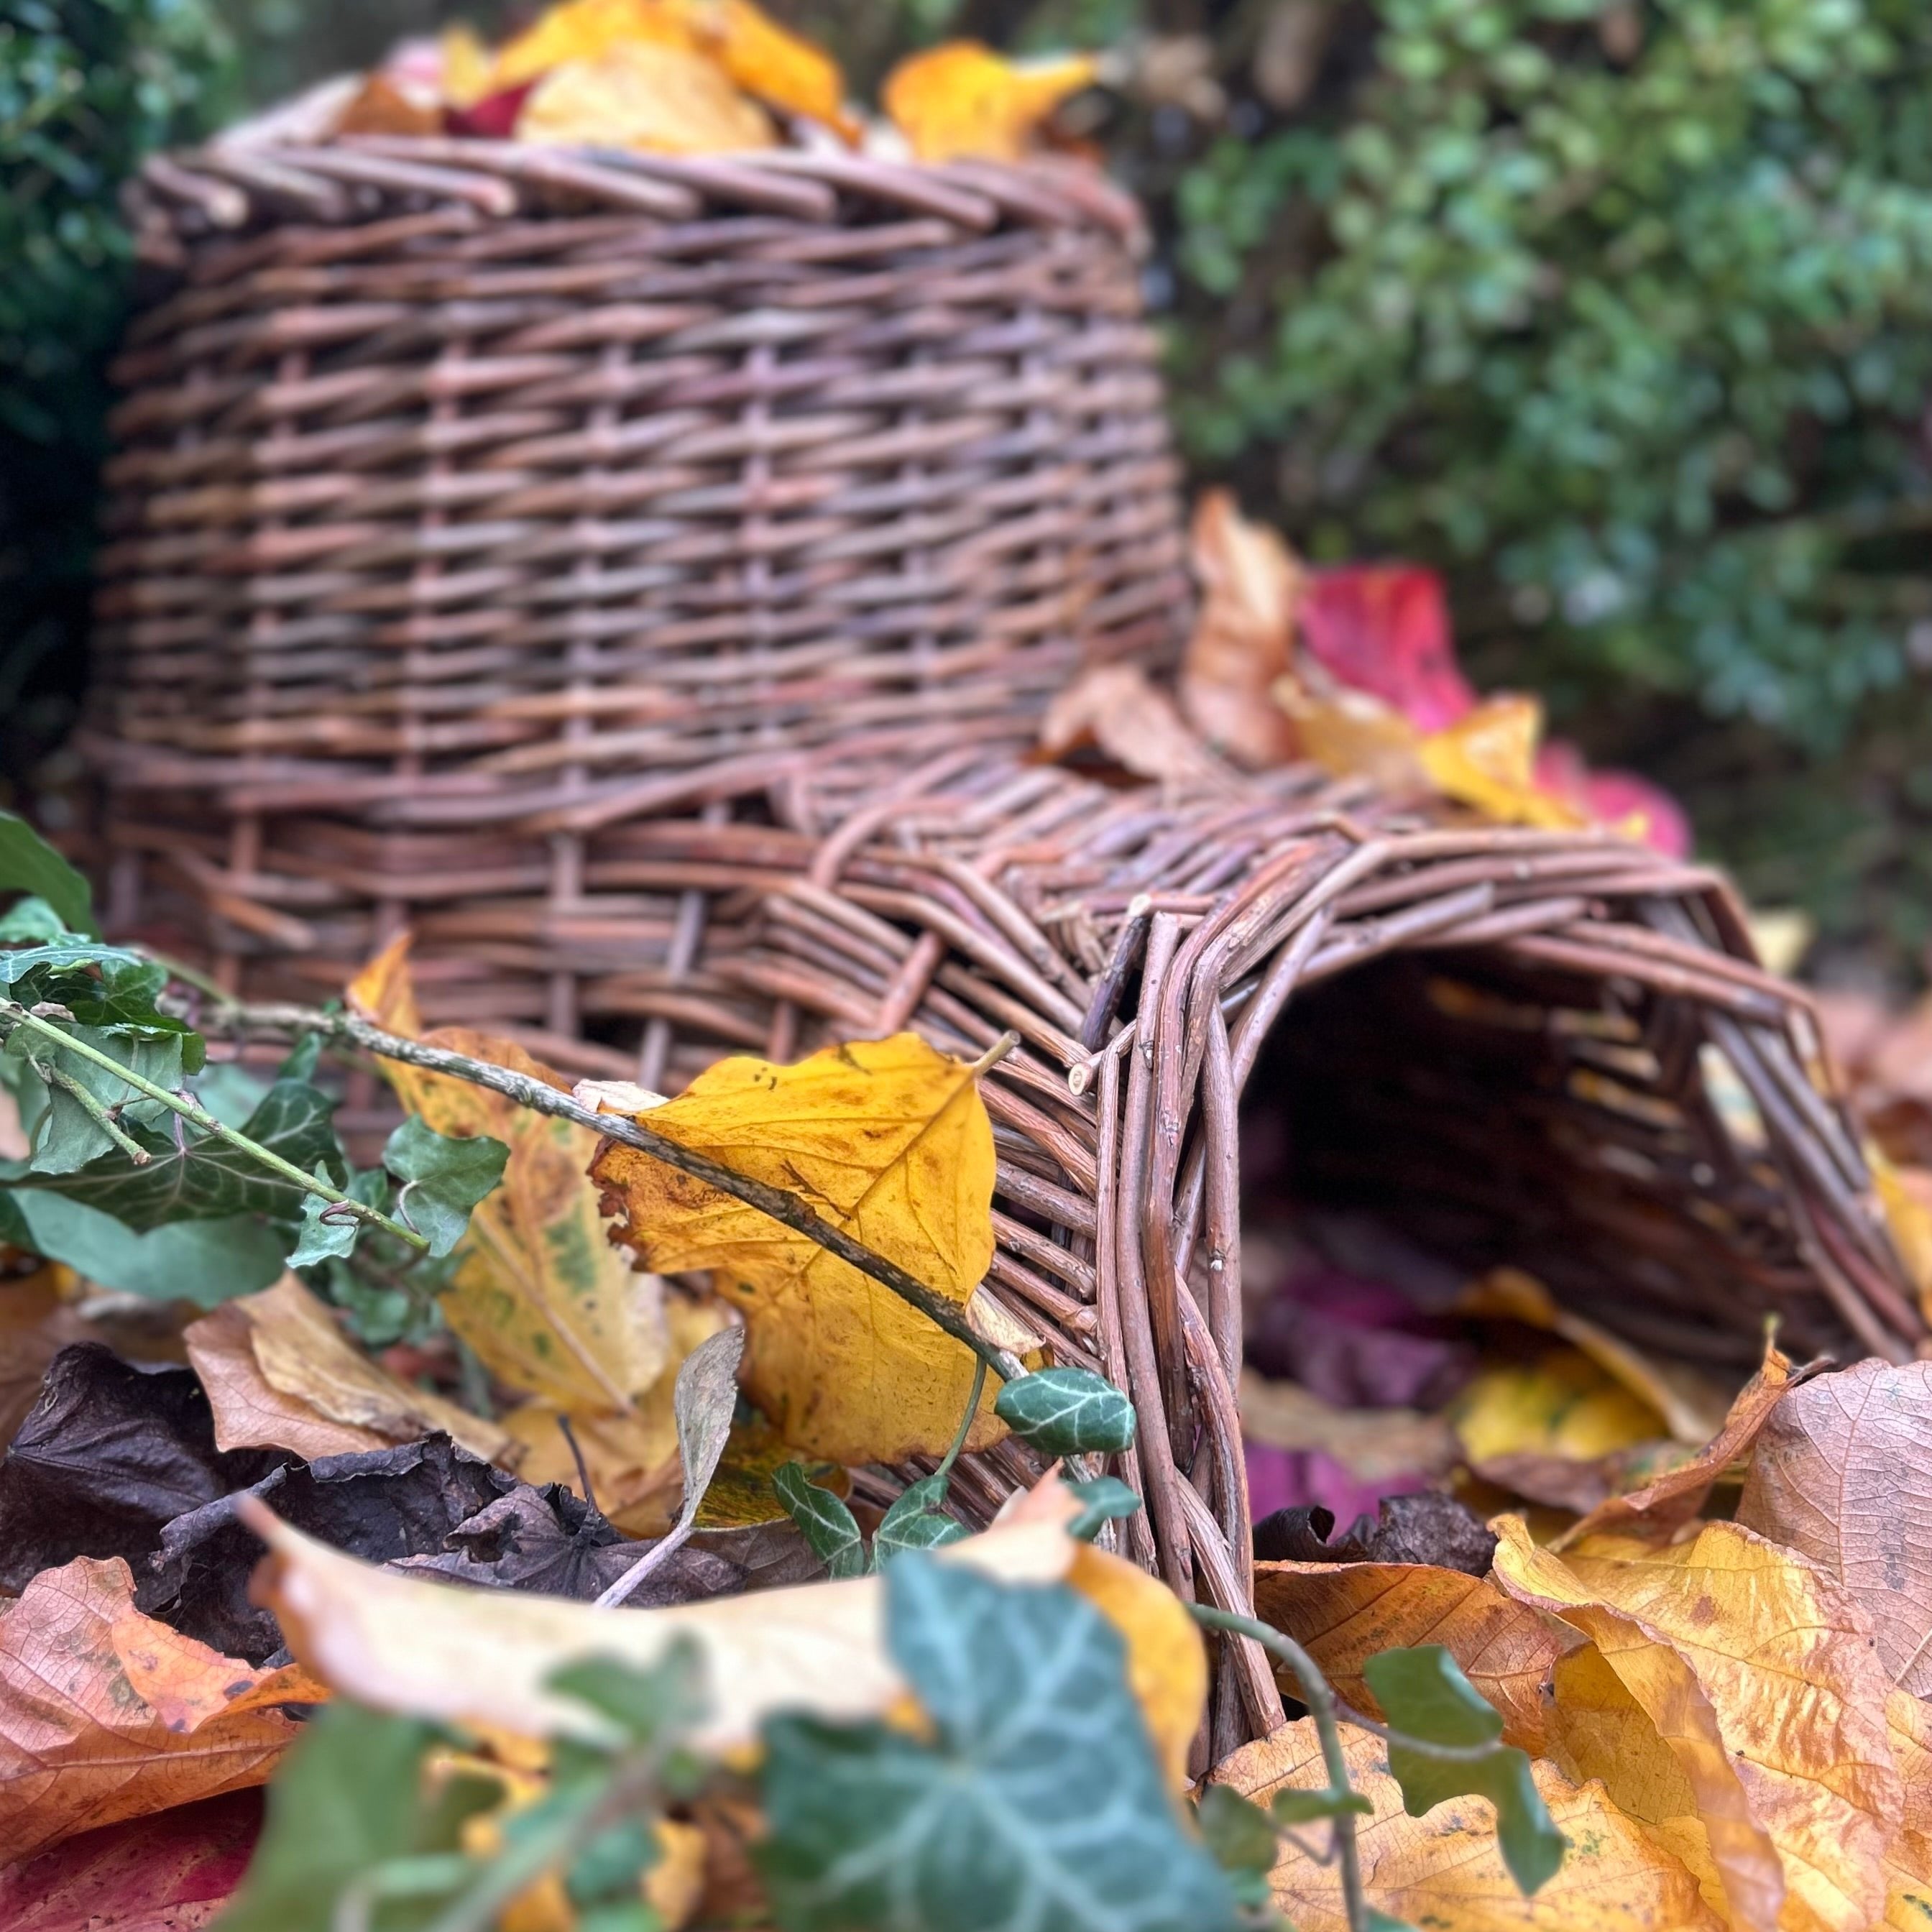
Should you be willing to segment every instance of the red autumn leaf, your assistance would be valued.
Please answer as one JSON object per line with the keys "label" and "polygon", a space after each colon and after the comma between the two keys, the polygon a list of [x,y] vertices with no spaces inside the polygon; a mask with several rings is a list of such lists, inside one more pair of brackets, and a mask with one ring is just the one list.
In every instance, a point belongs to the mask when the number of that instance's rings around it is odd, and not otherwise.
{"label": "red autumn leaf", "polygon": [[1633,773],[1619,770],[1590,770],[1577,747],[1565,740],[1550,740],[1541,747],[1534,769],[1538,786],[1576,806],[1599,824],[1636,832],[1642,842],[1673,857],[1687,856],[1691,848],[1691,831],[1687,816],[1676,802],[1659,788]]}
{"label": "red autumn leaf", "polygon": [[1425,732],[1454,724],[1474,706],[1476,697],[1456,662],[1442,580],[1436,573],[1411,565],[1336,567],[1312,572],[1304,589],[1298,614],[1304,648],[1316,661],[1342,684],[1383,699]]}

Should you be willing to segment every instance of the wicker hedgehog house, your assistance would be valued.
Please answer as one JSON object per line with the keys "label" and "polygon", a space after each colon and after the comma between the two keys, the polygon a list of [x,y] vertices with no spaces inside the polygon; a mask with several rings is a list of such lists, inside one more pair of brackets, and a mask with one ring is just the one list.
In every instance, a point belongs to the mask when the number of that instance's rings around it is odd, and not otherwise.
{"label": "wicker hedgehog house", "polygon": [[[1742,1378],[1774,1312],[1787,1348],[1910,1358],[1927,1337],[1802,992],[1762,972],[1723,878],[1606,836],[1494,828],[1305,770],[1126,787],[1037,761],[1039,715],[1083,663],[1174,660],[1187,616],[1174,475],[1134,281],[1132,211],[1086,174],[820,160],[648,161],[476,144],[366,142],[207,153],[151,170],[140,212],[148,254],[168,279],[130,338],[101,605],[107,661],[88,743],[108,790],[115,922],[175,928],[251,994],[332,992],[383,938],[410,926],[428,1016],[520,1031],[559,1063],[673,1085],[729,1050],[788,1058],[830,1040],[911,1029],[974,1056],[1010,1028],[1023,1042],[983,1083],[999,1153],[990,1294],[1064,1362],[1098,1368],[1133,1395],[1142,1429],[1120,1471],[1147,1498],[1122,1546],[1186,1594],[1246,1608],[1252,1542],[1234,1392],[1243,1349],[1240,1132],[1244,1108],[1284,1121],[1291,1208],[1369,1213],[1459,1268],[1514,1263],[1616,1332]],[[1258,1651],[1230,1645],[1216,1678],[1214,1754],[1280,1720],[1280,1694]],[[962,1463],[956,1498],[980,1520],[1037,1471],[1012,1442]]]}

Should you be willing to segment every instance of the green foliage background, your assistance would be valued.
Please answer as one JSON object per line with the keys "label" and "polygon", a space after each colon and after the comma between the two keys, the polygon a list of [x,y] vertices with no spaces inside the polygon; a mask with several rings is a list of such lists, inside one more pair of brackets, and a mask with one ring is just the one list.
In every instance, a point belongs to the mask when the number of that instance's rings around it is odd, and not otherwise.
{"label": "green foliage background", "polygon": [[[862,92],[909,45],[963,32],[1009,46],[1075,43],[1118,50],[1124,85],[1083,108],[1088,132],[1148,202],[1158,237],[1149,287],[1171,330],[1177,423],[1198,475],[1227,481],[1316,558],[1406,554],[1448,571],[1461,644],[1480,680],[1537,688],[1595,754],[1635,763],[1683,793],[1704,839],[1764,898],[1800,899],[1889,970],[1907,970],[1932,934],[1932,10],[1911,0],[796,0],[784,12],[837,46]],[[27,266],[0,280],[0,434],[7,439],[6,568],[45,584],[0,645],[0,704],[75,656],[86,482],[98,447],[100,362],[124,285],[112,192],[137,150],[229,108],[227,39],[239,44],[240,96],[260,100],[376,55],[389,38],[464,10],[494,26],[517,8],[404,0],[0,0],[0,260]]]}

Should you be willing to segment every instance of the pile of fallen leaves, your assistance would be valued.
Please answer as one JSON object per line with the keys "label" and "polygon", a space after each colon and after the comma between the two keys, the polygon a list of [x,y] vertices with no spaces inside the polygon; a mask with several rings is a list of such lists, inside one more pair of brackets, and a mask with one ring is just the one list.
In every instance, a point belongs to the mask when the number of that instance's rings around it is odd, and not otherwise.
{"label": "pile of fallen leaves", "polygon": [[1101,64],[1083,54],[1010,62],[978,42],[955,40],[905,58],[881,88],[882,119],[855,110],[837,62],[824,50],[770,18],[750,0],[559,0],[526,28],[491,50],[466,28],[452,28],[439,42],[406,43],[371,74],[331,84],[294,110],[278,110],[272,124],[285,132],[292,112],[305,134],[493,139],[697,156],[789,148],[860,152],[889,159],[1018,160],[1047,141],[1047,120],[1063,101],[1095,82]]}

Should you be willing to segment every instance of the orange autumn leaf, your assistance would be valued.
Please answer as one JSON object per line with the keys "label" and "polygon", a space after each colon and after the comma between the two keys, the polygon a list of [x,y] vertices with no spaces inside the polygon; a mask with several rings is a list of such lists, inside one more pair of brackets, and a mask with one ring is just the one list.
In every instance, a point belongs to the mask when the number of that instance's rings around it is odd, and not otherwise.
{"label": "orange autumn leaf", "polygon": [[836,62],[818,46],[779,25],[748,0],[686,0],[705,45],[738,87],[782,112],[794,113],[832,127],[849,140],[856,138],[860,128],[844,113],[844,79]]}
{"label": "orange autumn leaf", "polygon": [[477,98],[520,87],[566,64],[595,61],[619,46],[644,45],[694,54],[700,51],[698,34],[686,8],[673,0],[564,0],[546,10],[531,26],[507,43],[498,52]]}
{"label": "orange autumn leaf", "polygon": [[1888,1900],[1884,1924],[1892,1932],[1924,1932],[1932,1922],[1932,1706],[1905,1691],[1894,1690],[1886,1705],[1887,1729],[1904,1787],[1904,1808],[1900,1830],[1884,1855]]}
{"label": "orange autumn leaf", "polygon": [[1099,64],[1090,55],[1066,55],[1018,63],[1010,62],[980,43],[960,40],[910,56],[891,70],[880,92],[883,106],[920,160],[938,162],[964,159],[1017,161],[1029,151],[1039,127],[1061,102],[1094,82]]}
{"label": "orange autumn leaf", "polygon": [[1486,700],[1467,716],[1421,739],[1416,753],[1423,771],[1443,796],[1469,806],[1495,822],[1562,830],[1586,826],[1590,821],[1581,811],[1538,785],[1534,776],[1535,757],[1543,728],[1542,705],[1533,698],[1505,696]]}
{"label": "orange autumn leaf", "polygon": [[[1503,1864],[1492,1808],[1484,1799],[1448,1800],[1418,1818],[1408,1816],[1380,1740],[1346,1723],[1340,1729],[1351,1784],[1373,1806],[1372,1816],[1357,1820],[1356,1837],[1364,1891],[1372,1908],[1428,1932],[1718,1932],[1724,1922],[1701,1900],[1694,1879],[1682,1862],[1621,1814],[1598,1784],[1572,1786],[1547,1762],[1534,1763],[1532,1774],[1555,1825],[1568,1841],[1562,1867],[1532,1897],[1525,1898]],[[1210,1779],[1264,1807],[1279,1790],[1324,1789],[1330,1783],[1312,1720],[1303,1719],[1238,1750],[1215,1768]],[[1318,1863],[1284,1835],[1268,1882],[1275,1904],[1298,1932],[1346,1932],[1348,1923],[1336,1865]]]}
{"label": "orange autumn leaf", "polygon": [[264,1782],[300,1727],[275,1706],[318,1700],[327,1694],[298,1665],[260,1671],[171,1630],[135,1609],[131,1574],[124,1562],[82,1558],[34,1577],[18,1600],[0,1603],[0,1864],[22,1858],[77,1832]]}
{"label": "orange autumn leaf", "polygon": [[[1558,1658],[1581,1640],[1476,1576],[1425,1564],[1262,1562],[1254,1567],[1256,1615],[1304,1645],[1346,1703],[1374,1717],[1382,1714],[1361,1670],[1366,1660],[1388,1649],[1437,1644],[1448,1649],[1478,1690],[1504,1718],[1504,1740],[1538,1756],[1544,1753],[1544,1694]],[[1294,1695],[1293,1681],[1284,1678],[1283,1688]]]}
{"label": "orange autumn leaf", "polygon": [[1170,698],[1136,664],[1096,665],[1082,673],[1054,699],[1040,727],[1041,748],[1055,758],[1090,745],[1127,772],[1165,784],[1228,784],[1233,776],[1190,729]]}
{"label": "orange autumn leaf", "polygon": [[1243,518],[1230,492],[1214,489],[1202,496],[1190,536],[1191,560],[1203,596],[1177,681],[1178,698],[1189,722],[1212,746],[1243,766],[1260,770],[1290,760],[1298,747],[1294,726],[1270,696],[1273,686],[1291,669],[1295,609],[1304,578],[1300,564],[1277,532]]}
{"label": "orange autumn leaf", "polygon": [[[1710,1876],[1737,1924],[1790,1932],[1860,1932],[1883,1907],[1882,1852],[1898,1828],[1904,1801],[1882,1716],[1889,1686],[1872,1648],[1869,1623],[1841,1587],[1790,1552],[1730,1522],[1708,1523],[1689,1542],[1658,1546],[1627,1537],[1593,1536],[1561,1557],[1535,1546],[1520,1518],[1496,1521],[1496,1581],[1516,1600],[1555,1616],[1592,1639],[1609,1671],[1665,1745],[1680,1774],[1673,1784],[1640,1774],[1635,1754],[1622,1750],[1593,1766],[1618,1803],[1679,1849],[1701,1838]],[[1553,1755],[1564,1761],[1557,1738],[1565,1706],[1560,1687],[1550,1717]]]}
{"label": "orange autumn leaf", "polygon": [[729,76],[707,56],[670,45],[623,41],[589,58],[569,61],[550,68],[536,83],[518,115],[516,137],[535,142],[629,148],[664,154],[700,154],[763,149],[775,145],[776,133],[765,110],[739,92]]}

